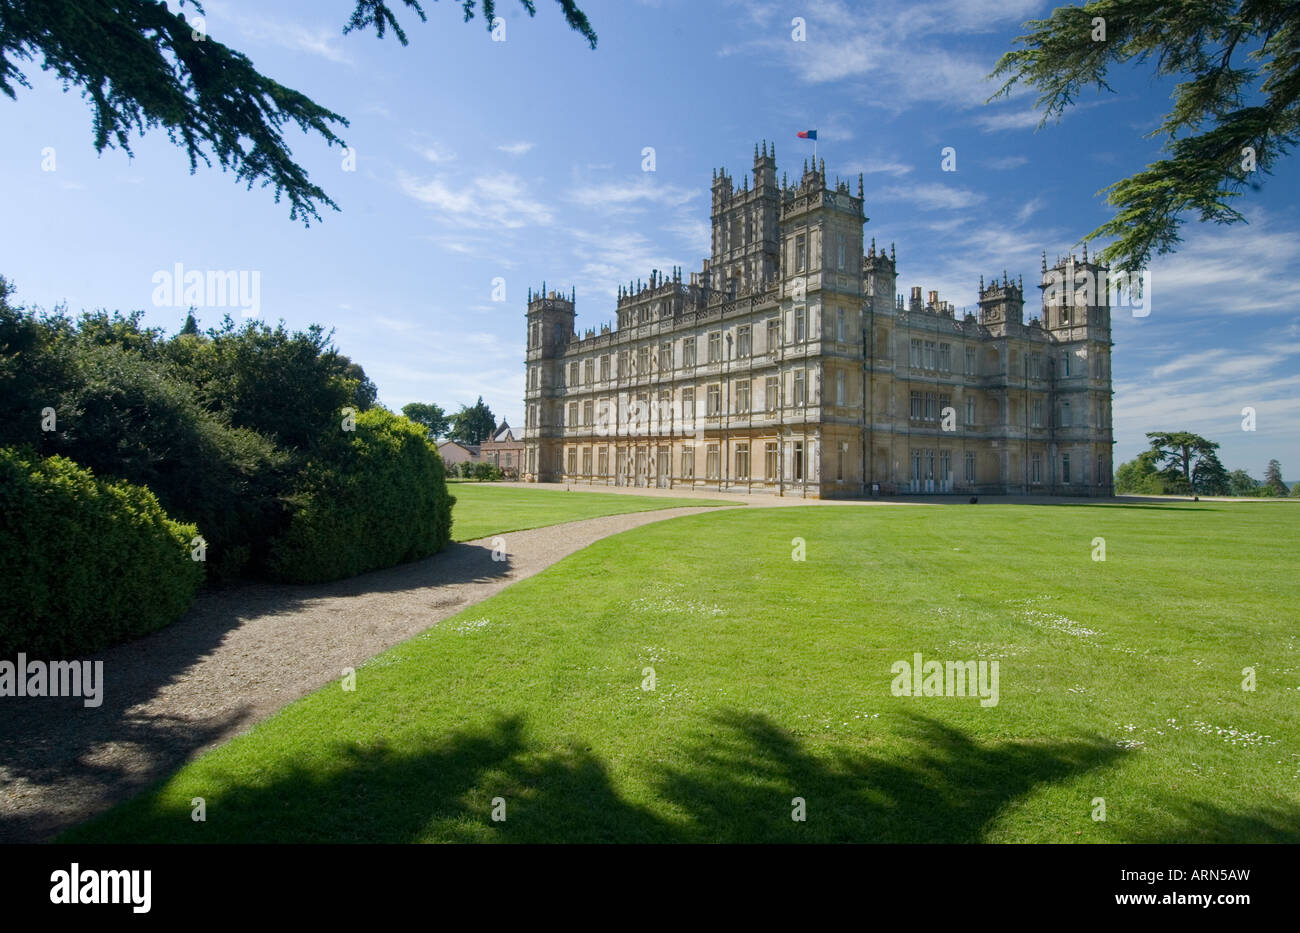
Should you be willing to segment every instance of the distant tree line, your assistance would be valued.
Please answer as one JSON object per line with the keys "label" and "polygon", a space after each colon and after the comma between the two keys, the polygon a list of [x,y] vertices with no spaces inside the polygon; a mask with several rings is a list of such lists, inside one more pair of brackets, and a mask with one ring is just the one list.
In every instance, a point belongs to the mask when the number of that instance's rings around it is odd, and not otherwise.
{"label": "distant tree line", "polygon": [[1117,468],[1115,476],[1115,490],[1117,494],[1178,495],[1203,495],[1269,497],[1300,496],[1300,482],[1289,486],[1282,480],[1280,462],[1274,458],[1268,462],[1263,482],[1257,480],[1244,470],[1227,471],[1217,456],[1219,444],[1191,432],[1148,432],[1150,448]]}
{"label": "distant tree line", "polygon": [[478,445],[490,438],[496,430],[497,420],[480,395],[474,406],[461,405],[459,410],[448,416],[442,407],[434,403],[413,402],[402,407],[402,414],[408,419],[427,428],[429,438],[435,441],[442,438],[470,445]]}

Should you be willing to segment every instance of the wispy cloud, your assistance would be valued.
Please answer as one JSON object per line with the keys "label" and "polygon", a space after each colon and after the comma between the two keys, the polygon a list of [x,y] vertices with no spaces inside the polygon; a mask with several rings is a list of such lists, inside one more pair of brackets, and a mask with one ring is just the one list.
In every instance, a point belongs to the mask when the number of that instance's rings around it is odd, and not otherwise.
{"label": "wispy cloud", "polygon": [[674,208],[684,205],[701,193],[700,189],[692,189],[659,182],[648,172],[627,180],[582,184],[571,189],[567,196],[569,200],[584,207],[620,210],[634,209],[646,205]]}
{"label": "wispy cloud", "polygon": [[433,164],[443,164],[453,161],[457,158],[456,153],[443,145],[436,143],[419,144],[413,148],[422,158]]}
{"label": "wispy cloud", "polygon": [[496,148],[500,151],[515,156],[523,155],[530,151],[535,147],[535,143],[527,141],[522,141],[513,143],[498,145]]}
{"label": "wispy cloud", "polygon": [[922,210],[957,210],[975,206],[986,200],[986,196],[981,193],[936,182],[896,185],[883,188],[876,195],[878,200],[895,200],[907,202]]}
{"label": "wispy cloud", "polygon": [[516,229],[531,225],[548,225],[554,220],[551,210],[530,194],[531,188],[519,176],[505,172],[481,175],[454,184],[441,177],[421,180],[403,172],[398,175],[399,188],[408,196],[435,209],[439,213],[471,228],[493,227]]}

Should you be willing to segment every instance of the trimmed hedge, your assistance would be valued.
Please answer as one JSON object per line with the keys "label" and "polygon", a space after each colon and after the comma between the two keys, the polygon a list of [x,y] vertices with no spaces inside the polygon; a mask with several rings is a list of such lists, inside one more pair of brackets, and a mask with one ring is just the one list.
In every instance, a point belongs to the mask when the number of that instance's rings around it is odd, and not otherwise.
{"label": "trimmed hedge", "polygon": [[109,483],[65,457],[40,458],[30,451],[0,447],[0,657],[12,657],[16,652],[62,658],[117,644],[163,628],[186,611],[203,579],[202,563],[190,559],[190,542],[197,528],[170,520],[150,490],[125,482]]}
{"label": "trimmed hedge", "polygon": [[287,582],[313,583],[335,580],[429,556],[444,548],[450,538],[452,497],[447,491],[443,462],[435,447],[426,440],[426,428],[378,407],[361,413],[343,444],[306,466],[301,484],[291,500],[291,515],[287,530],[271,544],[267,567],[271,578]]}

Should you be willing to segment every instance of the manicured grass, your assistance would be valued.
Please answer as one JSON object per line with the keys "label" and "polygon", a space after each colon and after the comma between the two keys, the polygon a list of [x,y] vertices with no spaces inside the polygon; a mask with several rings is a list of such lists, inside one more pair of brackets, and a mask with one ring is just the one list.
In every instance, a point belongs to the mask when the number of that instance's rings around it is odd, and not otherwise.
{"label": "manicured grass", "polygon": [[719,506],[734,504],[719,500],[672,498],[644,495],[609,493],[571,492],[561,489],[522,489],[483,483],[461,482],[448,487],[457,500],[453,510],[452,540],[466,541],[506,532],[517,531],[602,516],[671,508]]}
{"label": "manicured grass", "polygon": [[[329,686],[196,761],[161,786],[64,836],[75,841],[1052,841],[1057,842],[1300,841],[1300,573],[1299,510],[1289,506],[1191,505],[980,506],[743,509],[678,518],[606,539],[370,661],[358,671],[355,692]],[[974,697],[894,697],[891,664],[917,653],[934,660],[999,660],[999,704],[984,709]],[[206,798],[207,822],[190,820],[193,797]],[[806,801],[807,822],[790,819],[795,796]],[[794,538],[806,541],[806,561],[791,560]],[[505,800],[506,821],[492,821],[493,798]],[[1105,538],[1106,561],[1092,560],[1096,537]],[[1247,666],[1256,671],[1256,690],[1241,689]],[[1093,820],[1096,798],[1105,798],[1106,821]],[[655,690],[641,689],[653,667]]]}

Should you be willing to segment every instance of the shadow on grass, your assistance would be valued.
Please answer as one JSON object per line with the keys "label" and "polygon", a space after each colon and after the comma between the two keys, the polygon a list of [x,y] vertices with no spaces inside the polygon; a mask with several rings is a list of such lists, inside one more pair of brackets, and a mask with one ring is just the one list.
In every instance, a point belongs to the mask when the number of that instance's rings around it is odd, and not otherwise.
{"label": "shadow on grass", "polygon": [[[1037,787],[1117,762],[1126,752],[1096,738],[980,745],[958,730],[918,717],[903,753],[885,758],[854,752],[815,754],[800,740],[762,715],[729,711],[710,717],[663,765],[641,764],[656,801],[656,810],[626,799],[613,784],[607,765],[585,748],[541,746],[529,740],[522,717],[500,717],[485,727],[444,736],[415,752],[373,746],[339,745],[324,768],[297,766],[274,774],[262,785],[210,791],[207,823],[191,823],[187,800],[165,807],[149,794],[65,835],[61,841],[379,842],[444,841],[575,842],[978,842],[1002,808]],[[791,821],[793,797],[806,800],[807,822]],[[494,797],[506,800],[506,821],[491,821]]]}
{"label": "shadow on grass", "polygon": [[[431,608],[454,611],[465,597],[438,603],[439,587],[495,581],[511,573],[512,560],[493,560],[491,547],[454,543],[430,557],[334,582],[319,584],[246,583],[201,593],[183,617],[158,632],[90,656],[103,662],[106,681],[101,707],[86,708],[80,698],[35,698],[7,702],[0,723],[0,774],[8,781],[23,781],[23,798],[12,805],[0,800],[0,843],[42,841],[86,814],[97,812],[170,773],[201,748],[230,737],[255,718],[250,705],[220,690],[204,692],[211,705],[174,716],[152,705],[158,695],[208,659],[235,629],[251,622],[277,618],[322,600],[430,588]],[[102,755],[103,749],[116,749],[122,754]]]}

